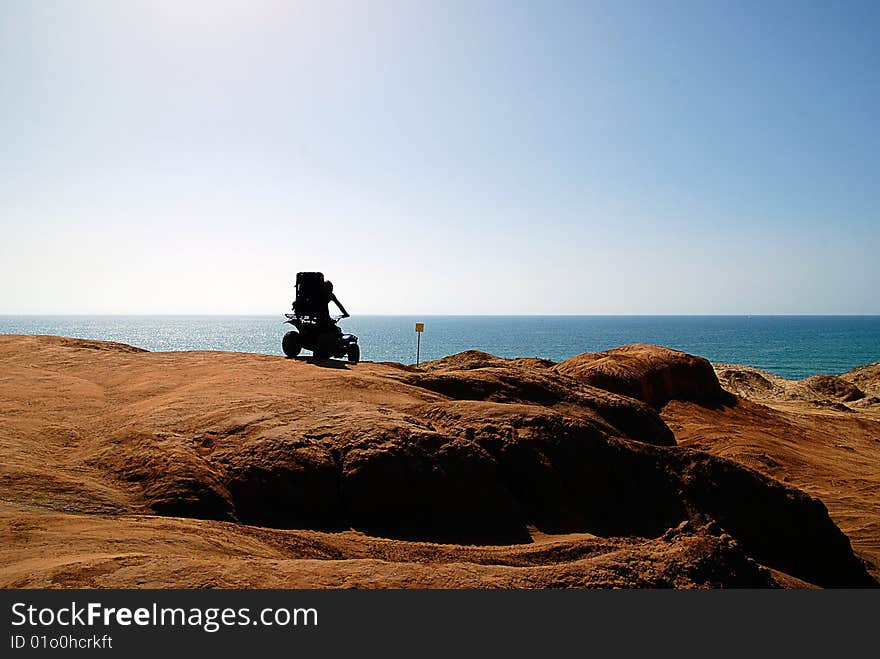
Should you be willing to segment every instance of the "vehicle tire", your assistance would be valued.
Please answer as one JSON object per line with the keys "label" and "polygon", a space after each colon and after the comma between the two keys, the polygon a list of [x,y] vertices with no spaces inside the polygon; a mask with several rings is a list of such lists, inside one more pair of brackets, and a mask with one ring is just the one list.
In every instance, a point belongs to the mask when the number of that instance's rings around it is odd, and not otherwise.
{"label": "vehicle tire", "polygon": [[359,345],[353,344],[348,347],[347,357],[349,363],[358,364],[360,357],[360,352]]}
{"label": "vehicle tire", "polygon": [[298,332],[292,330],[285,334],[282,341],[282,348],[285,355],[291,358],[296,357],[300,352],[302,348],[302,338]]}

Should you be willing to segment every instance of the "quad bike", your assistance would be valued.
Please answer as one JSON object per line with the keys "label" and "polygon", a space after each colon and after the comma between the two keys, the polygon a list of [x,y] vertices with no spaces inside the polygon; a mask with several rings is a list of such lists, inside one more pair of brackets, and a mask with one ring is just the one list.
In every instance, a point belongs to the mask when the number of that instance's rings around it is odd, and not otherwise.
{"label": "quad bike", "polygon": [[[282,339],[282,350],[287,357],[296,357],[302,349],[311,350],[315,358],[322,359],[347,357],[349,363],[357,363],[361,357],[357,336],[343,333],[337,322],[350,316],[333,293],[332,282],[324,280],[323,274],[319,272],[299,272],[296,279],[296,296],[292,308],[293,313],[284,314],[287,318],[286,322],[297,328],[287,332]],[[331,317],[328,310],[330,301],[335,304],[343,314],[336,317]]]}

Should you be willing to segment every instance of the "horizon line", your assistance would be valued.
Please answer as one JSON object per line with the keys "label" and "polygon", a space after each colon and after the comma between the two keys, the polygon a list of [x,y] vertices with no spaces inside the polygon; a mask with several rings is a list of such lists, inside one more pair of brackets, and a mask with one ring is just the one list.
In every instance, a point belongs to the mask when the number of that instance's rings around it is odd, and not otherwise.
{"label": "horizon line", "polygon": [[[410,313],[362,313],[354,314],[348,318],[367,317],[425,317],[466,317],[475,318],[486,317],[513,318],[570,317],[729,317],[733,318],[770,317],[880,317],[880,312],[876,313],[579,313],[532,313],[528,314],[506,313],[483,314],[465,313]],[[0,317],[169,317],[271,317],[284,315],[276,313],[254,312],[231,313],[203,312],[195,313],[187,312],[87,313],[64,313],[43,312],[39,313],[0,313]]]}

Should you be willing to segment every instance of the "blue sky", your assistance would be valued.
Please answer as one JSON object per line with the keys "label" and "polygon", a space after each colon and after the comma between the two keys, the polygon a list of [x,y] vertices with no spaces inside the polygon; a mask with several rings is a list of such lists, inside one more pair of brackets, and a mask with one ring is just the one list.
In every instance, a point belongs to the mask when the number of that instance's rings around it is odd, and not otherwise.
{"label": "blue sky", "polygon": [[0,313],[280,313],[288,308],[295,271],[323,269],[352,313],[880,313],[880,10],[878,3],[496,2],[5,2],[0,3],[0,277]]}

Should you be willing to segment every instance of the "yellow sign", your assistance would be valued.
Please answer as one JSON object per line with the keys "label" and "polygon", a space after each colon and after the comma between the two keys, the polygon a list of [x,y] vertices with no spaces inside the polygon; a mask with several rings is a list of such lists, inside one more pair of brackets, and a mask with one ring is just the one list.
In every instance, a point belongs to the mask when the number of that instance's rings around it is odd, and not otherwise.
{"label": "yellow sign", "polygon": [[424,323],[416,323],[415,326],[415,331],[418,332],[423,332],[424,330]]}

